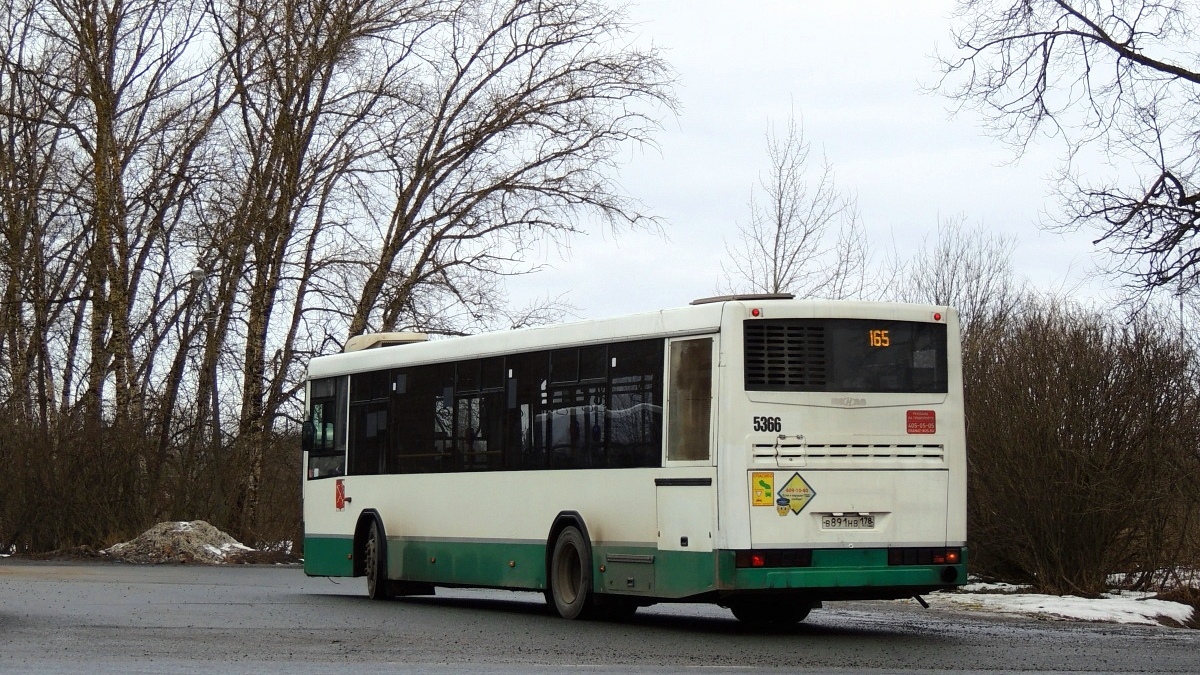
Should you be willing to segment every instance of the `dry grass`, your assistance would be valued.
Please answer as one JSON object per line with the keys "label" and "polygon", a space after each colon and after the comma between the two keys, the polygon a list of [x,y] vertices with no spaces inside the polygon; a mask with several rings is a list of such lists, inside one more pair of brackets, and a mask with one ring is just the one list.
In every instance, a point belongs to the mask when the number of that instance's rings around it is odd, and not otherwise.
{"label": "dry grass", "polygon": [[1156,599],[1190,605],[1193,609],[1193,613],[1190,620],[1184,625],[1189,628],[1200,629],[1200,588],[1189,586],[1179,586],[1173,589],[1156,594]]}

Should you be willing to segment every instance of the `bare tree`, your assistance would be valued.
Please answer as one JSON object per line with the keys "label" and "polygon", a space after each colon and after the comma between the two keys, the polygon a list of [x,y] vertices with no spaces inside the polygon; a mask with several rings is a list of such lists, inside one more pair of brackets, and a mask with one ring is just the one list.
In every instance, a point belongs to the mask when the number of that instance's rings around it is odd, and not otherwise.
{"label": "bare tree", "polygon": [[205,518],[257,542],[259,522],[288,523],[291,503],[264,517],[260,502],[282,493],[263,482],[300,471],[270,463],[296,460],[288,423],[299,418],[298,393],[308,357],[337,349],[351,333],[395,327],[457,332],[542,322],[560,300],[512,308],[505,297],[503,276],[528,271],[531,246],[567,240],[581,211],[600,213],[616,228],[648,221],[612,179],[615,157],[628,142],[648,142],[658,111],[674,109],[668,68],[656,51],[633,48],[623,10],[590,0],[99,0],[0,1],[0,386],[1,432],[0,459],[22,468],[0,476],[0,541],[41,548],[105,541],[158,517]]}
{"label": "bare tree", "polygon": [[84,243],[76,220],[62,215],[70,213],[69,196],[84,189],[77,176],[72,176],[57,147],[69,143],[70,129],[42,121],[54,110],[69,104],[69,95],[42,87],[37,74],[46,72],[63,53],[42,47],[33,36],[33,5],[9,4],[3,8],[0,67],[0,230],[3,234],[0,255],[0,397],[8,421],[32,424],[46,436],[61,399],[56,380],[66,370],[61,350],[71,329],[72,306],[67,299],[79,295],[81,267],[73,262],[81,256]]}
{"label": "bare tree", "polygon": [[187,0],[139,0],[135,2],[72,3],[55,0],[42,4],[35,21],[42,40],[59,46],[65,62],[40,77],[42,87],[72,96],[68,107],[53,110],[45,123],[68,128],[83,160],[75,166],[86,179],[87,192],[78,196],[78,205],[90,218],[85,224],[88,242],[85,279],[89,308],[89,355],[88,408],[97,416],[105,387],[112,387],[116,419],[131,418],[137,425],[146,402],[144,386],[161,336],[151,326],[165,296],[179,290],[162,276],[172,228],[178,221],[179,195],[192,176],[189,166],[198,142],[204,137],[205,93],[195,85],[206,75],[205,64],[190,51],[200,30],[197,9]]}
{"label": "bare tree", "polygon": [[795,115],[790,115],[782,138],[771,127],[767,134],[768,173],[759,182],[762,198],[752,189],[749,204],[750,216],[746,224],[738,224],[738,240],[732,245],[725,243],[730,265],[722,265],[723,290],[730,292],[793,293],[801,297],[851,298],[860,296],[864,291],[868,248],[855,197],[837,188],[831,164],[824,158],[816,169],[809,162],[811,148]]}
{"label": "bare tree", "polygon": [[199,15],[187,0],[139,0],[132,2],[18,2],[0,7],[0,66],[6,90],[0,96],[0,126],[11,132],[5,154],[12,160],[3,182],[9,197],[5,222],[13,239],[9,282],[17,284],[11,325],[34,329],[26,336],[8,333],[19,354],[13,374],[20,378],[25,410],[37,409],[39,444],[54,450],[52,465],[37,478],[65,478],[50,482],[50,493],[66,505],[97,500],[61,521],[66,525],[42,540],[86,534],[100,538],[149,516],[161,507],[157,478],[165,453],[152,450],[157,424],[171,417],[164,412],[161,357],[186,347],[170,343],[187,295],[171,270],[173,247],[194,175],[191,160],[205,135],[204,120],[211,118],[204,58],[191,49],[199,33]]}
{"label": "bare tree", "polygon": [[897,280],[887,292],[894,300],[954,306],[960,313],[965,334],[970,334],[973,323],[980,319],[1004,321],[1013,316],[1024,293],[1021,283],[1015,279],[1012,263],[1015,240],[1012,236],[987,231],[981,226],[967,229],[964,215],[939,220],[936,241],[923,240],[918,252],[908,261],[892,260],[888,277]]}
{"label": "bare tree", "polygon": [[362,331],[407,328],[454,332],[526,321],[546,308],[508,311],[501,277],[520,271],[533,243],[576,232],[575,217],[583,210],[598,212],[615,225],[638,224],[645,216],[615,185],[610,169],[620,146],[649,140],[655,106],[673,107],[668,69],[657,53],[630,48],[623,12],[588,0],[438,0],[374,2],[366,0],[288,0],[268,3],[240,0],[214,10],[227,69],[237,84],[235,114],[227,115],[232,158],[227,189],[214,196],[211,242],[220,242],[218,302],[221,314],[213,335],[239,342],[240,387],[236,459],[243,480],[231,487],[230,518],[235,533],[251,538],[263,471],[261,448],[297,392],[305,359]]}
{"label": "bare tree", "polygon": [[0,464],[7,468],[0,484],[0,547],[19,541],[53,546],[61,532],[46,514],[58,506],[56,479],[69,479],[76,453],[64,454],[57,430],[62,409],[73,403],[70,384],[76,381],[78,363],[68,346],[82,315],[78,306],[70,301],[81,293],[83,267],[76,263],[86,248],[70,196],[87,190],[57,148],[69,144],[70,129],[43,123],[52,110],[68,104],[71,96],[42,87],[38,76],[62,61],[65,54],[39,40],[33,3],[5,3],[0,6],[0,407],[4,440],[0,445]]}
{"label": "bare tree", "polygon": [[[1195,291],[1200,282],[1200,156],[1194,151],[1200,130],[1196,123],[1200,84],[1194,28],[1200,12],[1194,4],[1170,0],[1114,0],[1107,2],[1052,0],[960,0],[956,10],[955,55],[943,57],[942,91],[962,104],[977,107],[992,124],[992,130],[1022,151],[1040,131],[1061,138],[1067,146],[1061,184],[1063,226],[1095,228],[1097,240],[1112,255],[1112,270],[1129,275],[1132,285],[1143,290]],[[1110,165],[1103,175],[1093,170],[1102,161]]]}
{"label": "bare tree", "polygon": [[228,153],[220,189],[208,193],[209,214],[198,242],[216,253],[201,261],[201,270],[210,288],[212,318],[206,333],[199,385],[197,428],[202,417],[211,417],[211,436],[221,440],[220,401],[208,411],[209,394],[218,388],[217,362],[226,351],[237,375],[230,380],[236,413],[233,454],[226,458],[232,479],[216,487],[226,497],[221,520],[239,537],[253,541],[263,471],[262,458],[282,407],[299,386],[298,355],[306,351],[297,338],[306,312],[314,304],[309,295],[315,270],[328,263],[330,230],[339,227],[331,213],[344,209],[341,191],[352,192],[351,170],[374,149],[361,138],[388,79],[396,76],[397,63],[385,62],[378,74],[370,73],[372,50],[394,39],[403,49],[410,39],[402,33],[425,3],[307,0],[271,2],[238,0],[209,6],[234,102],[222,121]]}
{"label": "bare tree", "polygon": [[624,10],[592,0],[471,0],[460,2],[414,46],[404,103],[378,128],[387,162],[384,190],[393,208],[379,224],[383,243],[361,252],[365,279],[353,302],[348,333],[408,326],[453,333],[454,326],[439,318],[459,312],[427,312],[421,306],[462,307],[469,326],[510,325],[489,318],[502,313],[503,297],[497,279],[524,266],[531,247],[546,238],[563,238],[577,231],[576,219],[583,210],[598,214],[614,225],[634,225],[647,220],[638,205],[613,183],[613,163],[619,149],[627,143],[647,143],[656,126],[654,107],[674,108],[668,67],[656,51],[631,48]]}

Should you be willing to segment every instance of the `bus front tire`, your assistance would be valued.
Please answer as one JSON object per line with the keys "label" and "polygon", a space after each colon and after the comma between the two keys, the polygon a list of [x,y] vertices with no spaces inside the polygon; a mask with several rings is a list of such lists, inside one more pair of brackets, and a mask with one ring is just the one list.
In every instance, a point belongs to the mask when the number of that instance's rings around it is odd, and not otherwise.
{"label": "bus front tire", "polygon": [[364,548],[364,565],[367,578],[368,597],[374,600],[387,600],[393,597],[390,584],[387,579],[386,568],[386,540],[382,532],[382,526],[375,520],[369,528]]}
{"label": "bus front tire", "polygon": [[548,600],[561,617],[566,619],[589,618],[594,603],[591,592],[592,580],[591,559],[588,545],[579,529],[573,526],[568,526],[559,534],[554,544],[548,578],[549,584]]}

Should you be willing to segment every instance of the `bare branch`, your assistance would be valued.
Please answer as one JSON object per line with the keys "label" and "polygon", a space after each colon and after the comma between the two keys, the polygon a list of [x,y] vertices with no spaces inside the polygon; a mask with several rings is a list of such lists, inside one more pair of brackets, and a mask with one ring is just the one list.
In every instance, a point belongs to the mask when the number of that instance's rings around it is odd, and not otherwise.
{"label": "bare branch", "polygon": [[[1040,131],[1059,136],[1066,146],[1060,186],[1062,206],[1061,228],[1095,228],[1112,261],[1110,271],[1128,276],[1131,286],[1147,291],[1165,287],[1174,292],[1191,292],[1197,287],[1200,262],[1197,220],[1200,215],[1200,153],[1196,153],[1200,132],[1195,123],[1200,84],[1193,27],[1200,17],[1194,4],[1167,0],[1116,0],[1106,3],[1059,0],[962,0],[956,10],[955,55],[942,57],[943,78],[938,88],[960,104],[978,106],[996,133],[1022,152]],[[1095,167],[1106,162],[1111,169],[1101,175]]]}
{"label": "bare branch", "polygon": [[752,188],[749,204],[749,221],[738,225],[738,241],[732,245],[725,243],[731,266],[722,268],[724,283],[723,292],[793,293],[801,297],[857,298],[863,291],[866,261],[869,256],[855,198],[837,188],[831,166],[825,158],[815,172],[809,163],[810,146],[804,136],[802,125],[794,115],[789,116],[784,136],[777,136],[772,127],[767,134],[768,173],[759,179],[760,198]]}

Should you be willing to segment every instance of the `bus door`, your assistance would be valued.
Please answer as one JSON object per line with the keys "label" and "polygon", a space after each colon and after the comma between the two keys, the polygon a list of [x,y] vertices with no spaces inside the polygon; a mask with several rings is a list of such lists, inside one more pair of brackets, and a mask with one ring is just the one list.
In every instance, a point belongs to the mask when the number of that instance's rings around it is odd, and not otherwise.
{"label": "bus door", "polygon": [[712,337],[671,340],[669,344],[669,377],[667,401],[667,436],[665,466],[667,470],[656,481],[658,531],[658,549],[664,551],[685,551],[700,552],[713,550],[713,536],[715,528],[715,474],[712,457],[715,424],[713,403],[716,377],[716,340]]}

